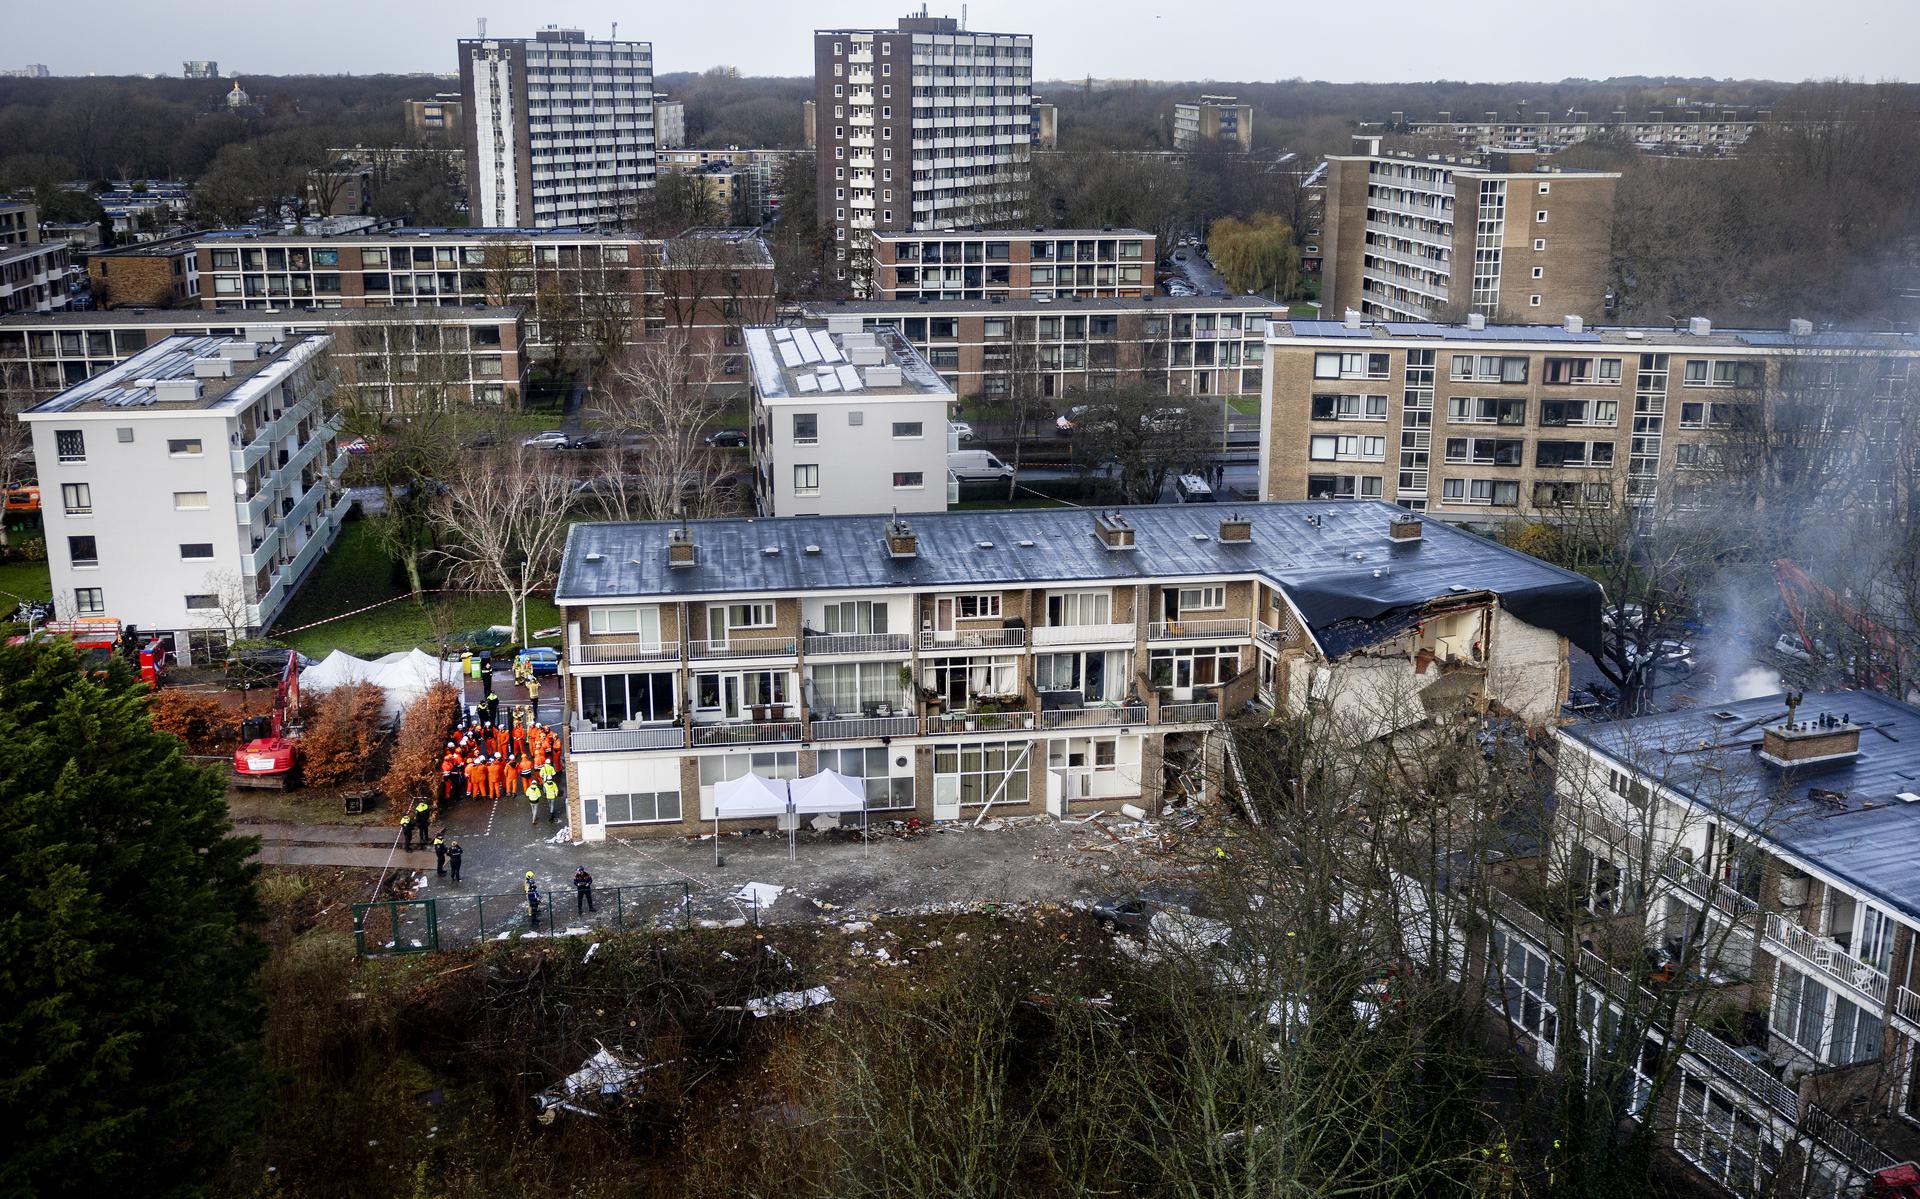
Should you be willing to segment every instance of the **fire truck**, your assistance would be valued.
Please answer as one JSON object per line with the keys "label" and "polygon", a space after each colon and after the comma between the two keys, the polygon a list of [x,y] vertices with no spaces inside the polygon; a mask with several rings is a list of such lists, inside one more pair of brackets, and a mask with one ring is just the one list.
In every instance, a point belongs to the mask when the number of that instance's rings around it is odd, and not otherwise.
{"label": "fire truck", "polygon": [[141,679],[151,689],[157,689],[164,683],[169,652],[160,637],[142,633],[136,626],[125,626],[116,618],[98,617],[48,621],[36,631],[36,636],[68,637],[81,652],[89,670],[103,674],[112,655],[117,651],[129,662],[137,665]]}
{"label": "fire truck", "polygon": [[297,743],[299,655],[289,650],[287,664],[275,692],[270,716],[248,717],[242,724],[241,744],[234,754],[234,785],[247,788],[289,789],[298,785],[298,760]]}

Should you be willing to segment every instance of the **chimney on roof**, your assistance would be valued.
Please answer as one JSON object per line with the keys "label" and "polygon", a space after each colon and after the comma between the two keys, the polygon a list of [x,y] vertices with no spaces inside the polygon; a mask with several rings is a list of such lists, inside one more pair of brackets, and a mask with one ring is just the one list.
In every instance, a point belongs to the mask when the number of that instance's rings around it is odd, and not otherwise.
{"label": "chimney on roof", "polygon": [[1253,526],[1251,520],[1240,513],[1235,512],[1220,519],[1218,530],[1218,541],[1225,544],[1244,544],[1252,541]]}
{"label": "chimney on roof", "polygon": [[1563,330],[1570,333],[1581,333],[1584,329],[1584,319],[1581,315],[1569,314],[1563,318]]}
{"label": "chimney on roof", "polygon": [[1391,541],[1396,544],[1416,542],[1423,540],[1423,524],[1416,516],[1397,516],[1390,521],[1388,533]]}
{"label": "chimney on roof", "polygon": [[1487,323],[1485,313],[1470,313],[1467,318],[1467,328],[1471,330],[1480,331],[1485,329]]}
{"label": "chimney on roof", "polygon": [[1859,742],[1863,726],[1852,723],[1848,715],[1836,716],[1826,713],[1807,720],[1796,719],[1799,705],[1804,693],[1789,693],[1787,718],[1764,728],[1762,742],[1756,752],[1763,761],[1784,770],[1851,761],[1859,755]]}
{"label": "chimney on roof", "polygon": [[1687,330],[1690,335],[1698,337],[1705,337],[1710,335],[1712,331],[1711,321],[1704,317],[1693,317],[1688,320]]}
{"label": "chimney on roof", "polygon": [[1095,515],[1095,534],[1108,551],[1130,551],[1136,548],[1134,527],[1120,513],[1111,511]]}
{"label": "chimney on roof", "polygon": [[888,521],[885,528],[886,545],[889,556],[894,559],[912,559],[917,557],[918,538],[910,523],[899,518],[896,510]]}
{"label": "chimney on roof", "polygon": [[1799,318],[1793,318],[1788,321],[1788,333],[1793,336],[1810,336],[1813,332],[1813,327],[1811,321]]}
{"label": "chimney on roof", "polygon": [[670,569],[682,569],[697,566],[697,546],[690,529],[683,520],[680,526],[669,530],[667,535],[668,565]]}

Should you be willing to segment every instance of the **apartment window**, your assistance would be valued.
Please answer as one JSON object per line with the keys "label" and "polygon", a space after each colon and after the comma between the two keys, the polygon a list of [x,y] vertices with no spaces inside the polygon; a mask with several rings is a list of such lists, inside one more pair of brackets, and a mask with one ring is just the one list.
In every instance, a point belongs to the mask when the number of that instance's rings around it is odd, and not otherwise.
{"label": "apartment window", "polygon": [[1386,353],[1340,352],[1315,354],[1315,378],[1388,378],[1390,358]]}
{"label": "apartment window", "polygon": [[797,494],[809,495],[818,493],[820,486],[820,470],[818,464],[796,464],[794,468],[794,489]]}
{"label": "apartment window", "polygon": [[624,793],[610,793],[602,797],[604,810],[603,823],[610,825],[662,822],[678,822],[682,819],[681,798],[678,790],[668,791]]}
{"label": "apartment window", "polygon": [[1529,306],[1534,307],[1539,307],[1542,303],[1542,296],[1539,294],[1531,294],[1529,297]]}
{"label": "apartment window", "polygon": [[628,721],[655,722],[673,720],[675,711],[675,691],[674,676],[670,671],[641,673],[580,676],[580,715],[596,728],[614,728]]}
{"label": "apartment window", "polygon": [[201,439],[169,439],[168,444],[168,452],[170,457],[200,457],[203,453],[203,443]]}
{"label": "apartment window", "polygon": [[833,55],[837,57],[843,55],[843,43],[839,42],[834,42],[832,48]]}
{"label": "apartment window", "polygon": [[1048,625],[1056,627],[1111,624],[1111,595],[1104,591],[1055,593],[1047,597]]}
{"label": "apartment window", "polygon": [[204,510],[208,508],[208,493],[203,491],[173,492],[173,503],[175,510],[181,511],[198,510]]}
{"label": "apartment window", "polygon": [[1535,219],[1537,223],[1545,223],[1549,217],[1546,209],[1536,210]]}
{"label": "apartment window", "polygon": [[187,594],[185,598],[185,607],[192,611],[201,611],[217,609],[219,605],[218,596],[213,594]]}
{"label": "apartment window", "polygon": [[1544,277],[1544,268],[1539,266],[1535,266],[1531,268],[1531,278],[1536,279],[1540,279]]}
{"label": "apartment window", "polygon": [[894,472],[893,477],[893,489],[918,489],[924,487],[924,476],[922,472]]}
{"label": "apartment window", "polygon": [[1538,252],[1546,250],[1547,244],[1546,239],[1542,238],[1536,238],[1533,243],[1533,249]]}
{"label": "apartment window", "polygon": [[[835,178],[838,180],[844,180],[845,176],[845,167],[837,167],[835,170]],[[840,189],[836,189],[836,198],[843,198]]]}
{"label": "apartment window", "polygon": [[1519,398],[1497,398],[1449,397],[1448,402],[1448,418],[1455,423],[1480,423],[1517,427],[1524,426],[1527,400]]}
{"label": "apartment window", "polygon": [[210,559],[214,557],[214,548],[212,543],[181,543],[179,547],[180,557],[184,560],[191,560]]}
{"label": "apartment window", "polygon": [[1527,383],[1529,359],[1523,356],[1511,356],[1456,354],[1451,359],[1451,375],[1452,379],[1508,383]]}
{"label": "apartment window", "polygon": [[871,809],[909,808],[914,805],[914,779],[910,776],[892,776],[888,765],[889,751],[884,747],[849,747],[837,749],[820,749],[819,754],[819,767],[863,780],[867,807]]}
{"label": "apartment window", "polygon": [[793,440],[795,444],[813,444],[818,442],[818,415],[811,413],[794,413],[793,418]]}
{"label": "apartment window", "polygon": [[76,463],[85,461],[85,447],[83,430],[56,430],[55,435],[56,450],[58,461],[62,463]]}
{"label": "apartment window", "polygon": [[920,439],[923,435],[923,422],[892,422],[892,438],[897,439]]}
{"label": "apartment window", "polygon": [[998,619],[1002,613],[1001,596],[997,594],[969,594],[956,597],[956,614],[959,619]]}
{"label": "apartment window", "polygon": [[1498,992],[1489,998],[1517,1028],[1546,1045],[1557,1045],[1558,1013],[1554,998],[1560,988],[1560,967],[1550,963],[1544,952],[1497,927],[1491,934],[1488,964],[1489,981]]}
{"label": "apartment window", "polygon": [[593,608],[589,610],[588,631],[594,635],[628,635],[650,644],[659,643],[659,609],[651,607],[624,607],[620,608]]}
{"label": "apartment window", "polygon": [[1598,380],[1604,383],[1610,382],[1616,383],[1622,379],[1622,371],[1621,360],[1616,358],[1604,358],[1599,360]]}
{"label": "apartment window", "polygon": [[69,483],[62,485],[62,495],[64,511],[68,515],[90,515],[93,510],[91,499],[90,485],[86,483]]}
{"label": "apartment window", "polygon": [[1313,395],[1311,402],[1311,417],[1317,420],[1386,421],[1388,413],[1388,396],[1381,395]]}
{"label": "apartment window", "polygon": [[70,536],[68,540],[70,561],[71,565],[77,567],[98,565],[97,545],[95,536]]}
{"label": "apartment window", "polygon": [[1543,181],[1538,184],[1538,194],[1543,195],[1550,194],[1550,182]]}
{"label": "apartment window", "polygon": [[103,590],[99,588],[76,588],[74,592],[76,615],[96,615],[105,613]]}
{"label": "apartment window", "polygon": [[1222,610],[1225,606],[1225,590],[1223,586],[1203,586],[1176,589],[1176,599],[1179,611],[1183,613],[1194,610]]}

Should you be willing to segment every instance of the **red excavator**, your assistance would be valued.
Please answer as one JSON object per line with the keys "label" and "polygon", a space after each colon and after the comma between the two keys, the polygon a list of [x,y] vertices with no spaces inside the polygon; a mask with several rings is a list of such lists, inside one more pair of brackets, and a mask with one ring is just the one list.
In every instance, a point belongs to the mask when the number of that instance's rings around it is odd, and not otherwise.
{"label": "red excavator", "polygon": [[1810,661],[1824,660],[1826,650],[1809,627],[1809,617],[1816,606],[1826,609],[1862,640],[1863,648],[1853,665],[1860,682],[1899,698],[1920,674],[1920,666],[1899,636],[1868,612],[1866,602],[1857,600],[1849,588],[1844,594],[1817,580],[1795,562],[1780,559],[1771,564],[1782,599],[1793,622],[1795,638],[1804,647]]}
{"label": "red excavator", "polygon": [[242,742],[234,755],[234,785],[248,788],[289,789],[298,785],[297,737],[291,727],[298,717],[299,654],[289,651],[287,664],[275,692],[270,716],[249,716],[242,724]]}

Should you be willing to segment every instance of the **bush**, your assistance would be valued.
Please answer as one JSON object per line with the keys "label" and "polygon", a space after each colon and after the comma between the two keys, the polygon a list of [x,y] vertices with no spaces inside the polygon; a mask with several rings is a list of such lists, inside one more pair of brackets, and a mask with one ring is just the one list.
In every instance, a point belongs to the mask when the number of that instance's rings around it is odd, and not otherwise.
{"label": "bush", "polygon": [[449,731],[453,727],[459,712],[459,694],[453,686],[442,683],[433,686],[405,710],[387,772],[382,781],[382,790],[391,798],[397,800],[418,796],[437,797],[440,764]]}
{"label": "bush", "polygon": [[303,773],[307,782],[319,786],[330,786],[369,776],[382,736],[384,691],[374,684],[362,682],[337,687],[320,695],[300,742]]}
{"label": "bush", "polygon": [[150,722],[157,729],[179,738],[191,752],[201,754],[217,753],[232,747],[237,740],[237,717],[213,695],[176,688],[165,688],[153,695],[149,705]]}

